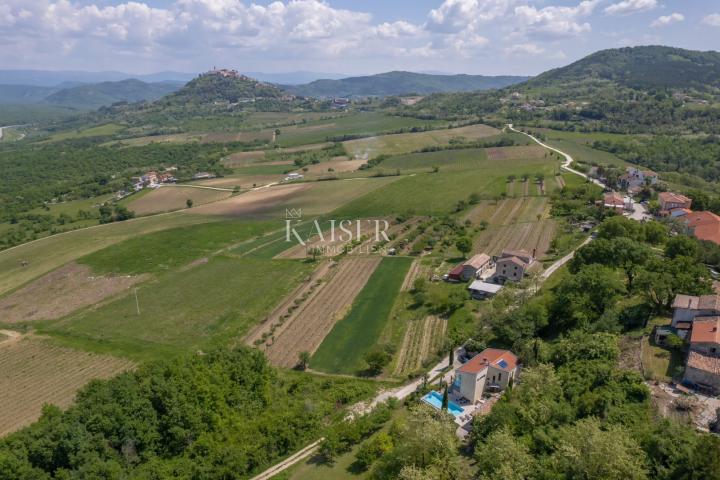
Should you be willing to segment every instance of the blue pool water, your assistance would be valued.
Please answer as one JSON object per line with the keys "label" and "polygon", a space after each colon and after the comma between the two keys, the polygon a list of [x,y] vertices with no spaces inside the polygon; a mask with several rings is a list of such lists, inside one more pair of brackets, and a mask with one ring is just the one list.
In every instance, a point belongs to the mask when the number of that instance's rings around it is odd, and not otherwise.
{"label": "blue pool water", "polygon": [[[436,391],[432,391],[425,396],[421,399],[438,410],[442,407],[442,394]],[[462,415],[464,412],[464,408],[449,400],[448,407],[448,411],[456,417]]]}

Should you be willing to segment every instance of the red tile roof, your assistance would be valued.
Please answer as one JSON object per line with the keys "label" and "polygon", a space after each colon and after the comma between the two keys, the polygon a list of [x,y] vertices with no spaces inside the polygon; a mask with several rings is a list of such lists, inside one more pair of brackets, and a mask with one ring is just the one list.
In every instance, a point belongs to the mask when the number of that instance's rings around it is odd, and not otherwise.
{"label": "red tile roof", "polygon": [[480,372],[489,366],[505,371],[509,372],[515,369],[517,365],[517,357],[511,352],[507,350],[488,348],[474,357],[458,369],[459,372],[475,374]]}
{"label": "red tile roof", "polygon": [[702,353],[695,351],[690,351],[687,361],[687,367],[703,371],[716,375],[720,375],[720,358],[702,354]]}
{"label": "red tile roof", "polygon": [[681,194],[676,193],[672,192],[661,192],[658,196],[659,201],[662,203],[675,203],[682,204],[691,202],[691,199]]}
{"label": "red tile roof", "polygon": [[477,254],[472,257],[463,264],[468,265],[474,267],[472,268],[478,269],[482,267],[490,261],[490,257],[484,253],[480,253],[482,254]]}
{"label": "red tile roof", "polygon": [[455,276],[459,276],[462,274],[463,268],[464,266],[461,264],[452,269],[449,273],[449,276],[453,277]]}
{"label": "red tile roof", "polygon": [[716,317],[702,317],[702,320],[696,319],[693,323],[691,337],[690,339],[691,343],[713,343],[720,344],[720,317],[714,316]]}
{"label": "red tile roof", "polygon": [[692,229],[694,236],[701,240],[707,240],[720,245],[720,217],[712,212],[702,211],[700,212],[693,212],[685,216],[684,220],[689,228]]}

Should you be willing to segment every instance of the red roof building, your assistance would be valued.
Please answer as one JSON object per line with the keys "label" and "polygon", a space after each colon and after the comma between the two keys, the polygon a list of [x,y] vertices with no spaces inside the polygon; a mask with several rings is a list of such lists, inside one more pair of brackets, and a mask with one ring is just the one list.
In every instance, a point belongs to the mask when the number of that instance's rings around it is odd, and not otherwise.
{"label": "red roof building", "polygon": [[702,211],[700,212],[693,212],[682,217],[687,226],[695,237],[701,240],[706,240],[720,245],[720,216],[708,211]]}

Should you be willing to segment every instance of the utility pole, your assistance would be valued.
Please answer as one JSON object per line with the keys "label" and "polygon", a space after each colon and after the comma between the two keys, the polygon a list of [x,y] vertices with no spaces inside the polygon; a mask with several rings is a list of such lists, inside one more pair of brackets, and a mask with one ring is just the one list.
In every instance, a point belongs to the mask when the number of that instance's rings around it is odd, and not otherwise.
{"label": "utility pole", "polygon": [[137,292],[137,288],[135,288],[134,291],[136,303],[137,315],[140,316],[140,310],[138,297]]}

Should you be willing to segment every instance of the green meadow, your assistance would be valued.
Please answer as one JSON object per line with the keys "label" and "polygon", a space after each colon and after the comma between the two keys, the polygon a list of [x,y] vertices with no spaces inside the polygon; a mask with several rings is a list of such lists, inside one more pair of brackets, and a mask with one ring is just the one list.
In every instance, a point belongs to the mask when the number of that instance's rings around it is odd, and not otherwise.
{"label": "green meadow", "polygon": [[348,315],[337,323],[312,357],[310,364],[311,368],[331,373],[353,374],[364,368],[363,356],[375,346],[382,332],[406,274],[412,262],[412,257],[384,257],[354,302]]}

